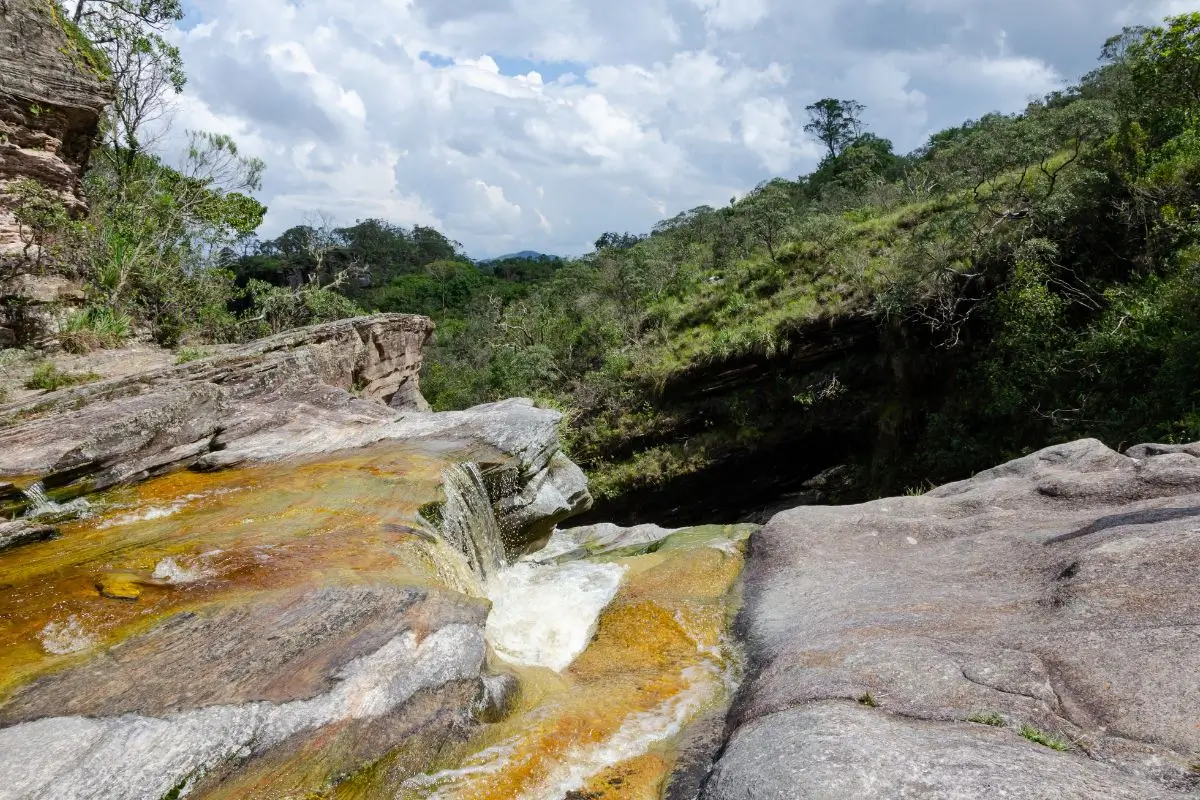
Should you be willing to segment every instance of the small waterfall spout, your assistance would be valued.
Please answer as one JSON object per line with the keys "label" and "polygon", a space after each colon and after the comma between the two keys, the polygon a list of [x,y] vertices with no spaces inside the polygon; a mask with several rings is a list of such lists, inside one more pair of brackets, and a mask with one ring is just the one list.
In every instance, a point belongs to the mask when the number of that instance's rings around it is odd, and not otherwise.
{"label": "small waterfall spout", "polygon": [[38,482],[23,491],[30,504],[25,513],[25,517],[29,519],[40,519],[53,518],[58,521],[62,521],[76,518],[86,515],[90,509],[89,503],[81,497],[66,504],[60,504],[50,499],[42,483]]}
{"label": "small waterfall spout", "polygon": [[[443,472],[445,500],[437,511],[426,516],[426,521],[438,528],[446,541],[465,555],[470,567],[485,583],[506,566],[506,558],[499,525],[479,465],[472,463],[452,465]],[[441,517],[429,520],[429,516]]]}
{"label": "small waterfall spout", "polygon": [[26,515],[33,517],[43,513],[48,513],[58,510],[57,504],[53,503],[49,498],[42,483],[38,482],[23,491],[31,505]]}

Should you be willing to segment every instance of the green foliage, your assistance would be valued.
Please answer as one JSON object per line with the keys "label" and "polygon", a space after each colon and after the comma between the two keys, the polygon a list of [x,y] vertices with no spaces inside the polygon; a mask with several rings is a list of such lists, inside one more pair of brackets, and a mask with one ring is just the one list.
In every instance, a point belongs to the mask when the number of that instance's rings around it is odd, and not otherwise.
{"label": "green foliage", "polygon": [[84,373],[72,373],[63,371],[52,362],[44,362],[37,367],[24,385],[26,389],[52,392],[61,389],[90,383],[99,380],[100,376],[94,372]]}
{"label": "green foliage", "polygon": [[249,305],[242,322],[243,338],[255,338],[269,335],[290,329],[362,315],[362,311],[349,299],[328,288],[317,285],[306,285],[295,291],[274,286],[262,281],[250,280],[243,294]]}
{"label": "green foliage", "polygon": [[71,219],[61,197],[32,179],[21,179],[10,184],[5,190],[11,197],[13,215],[18,225],[18,233],[24,245],[23,256],[36,269],[63,261],[65,251],[72,246],[80,228]]}
{"label": "green foliage", "polygon": [[859,697],[856,701],[860,704],[871,708],[875,708],[879,706],[879,703],[872,693],[868,691]]}
{"label": "green foliage", "polygon": [[176,352],[175,365],[182,365],[207,358],[207,353],[200,349],[192,347],[182,347]]}
{"label": "green foliage", "polygon": [[93,306],[70,315],[59,334],[59,343],[68,352],[80,354],[99,349],[111,349],[120,347],[132,335],[133,321],[128,314],[107,306]]}
{"label": "green foliage", "polygon": [[[796,181],[771,180],[725,208],[698,208],[659,223],[650,235],[604,234],[594,253],[510,292],[486,280],[465,283],[444,303],[430,274],[417,271],[388,289],[371,289],[372,307],[423,310],[439,319],[439,342],[428,356],[424,385],[436,408],[453,408],[515,394],[552,397],[570,411],[572,453],[588,468],[599,496],[661,485],[773,440],[784,427],[797,436],[812,425],[878,440],[884,431],[902,444],[855,469],[872,481],[869,492],[888,493],[960,477],[1057,440],[1096,435],[1112,443],[1200,438],[1200,324],[1193,310],[1200,306],[1200,129],[1192,70],[1200,55],[1197,20],[1186,14],[1157,29],[1129,29],[1105,45],[1102,66],[1072,88],[1052,94],[1016,115],[994,114],[939,133],[912,155],[897,155],[887,140],[862,130],[856,104],[830,100],[811,109],[813,130],[830,152],[815,172]],[[824,331],[862,317],[903,338],[902,362],[954,375],[938,388],[885,398],[871,393],[879,368],[844,355],[836,394],[822,393],[830,376],[789,357],[818,348]],[[751,368],[775,374],[776,384],[757,397],[706,403],[699,380]]]}
{"label": "green foliage", "polygon": [[972,714],[966,720],[973,723],[997,727],[1006,727],[1007,723],[1004,717],[1000,714],[996,712],[990,712],[986,714]]}
{"label": "green foliage", "polygon": [[1072,745],[1060,738],[1046,734],[1038,729],[1028,725],[1023,725],[1020,730],[1020,735],[1030,741],[1060,752],[1066,752],[1073,749]]}

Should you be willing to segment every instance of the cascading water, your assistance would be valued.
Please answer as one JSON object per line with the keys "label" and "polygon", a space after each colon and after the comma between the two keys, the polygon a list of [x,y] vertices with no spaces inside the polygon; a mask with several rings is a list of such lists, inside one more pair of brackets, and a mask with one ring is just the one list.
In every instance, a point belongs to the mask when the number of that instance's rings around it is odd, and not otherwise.
{"label": "cascading water", "polygon": [[[106,496],[80,518],[53,517],[77,503],[55,504],[40,485],[29,490],[29,513],[61,525],[61,538],[0,555],[0,617],[17,622],[0,628],[0,697],[44,673],[103,658],[108,646],[130,640],[145,658],[165,657],[156,638],[137,645],[144,630],[191,631],[213,614],[242,614],[259,603],[302,604],[345,592],[408,591],[431,598],[421,612],[456,619],[465,593],[492,601],[484,629],[449,627],[474,637],[481,664],[486,641],[491,702],[474,701],[482,720],[419,761],[409,735],[398,733],[388,756],[358,754],[350,741],[314,732],[348,726],[359,712],[390,713],[385,696],[416,673],[384,646],[378,669],[337,671],[329,687],[308,687],[308,670],[286,671],[278,703],[235,703],[222,683],[220,703],[167,715],[105,714],[39,720],[44,735],[7,763],[21,781],[45,778],[45,795],[0,785],[0,798],[96,796],[154,798],[223,763],[259,776],[212,798],[320,796],[342,800],[558,800],[576,796],[607,800],[658,800],[676,762],[679,742],[689,723],[726,702],[738,662],[727,639],[742,562],[739,533],[731,530],[680,532],[660,541],[636,536],[607,556],[590,541],[506,562],[504,535],[488,491],[494,483],[479,464],[450,464],[442,453],[385,448],[308,464],[212,474],[175,473]],[[294,752],[280,745],[258,773],[246,742],[278,742],[285,733],[305,745]],[[427,631],[428,618],[415,615],[413,629],[400,638],[432,657],[441,639]],[[443,663],[458,663],[462,648],[456,645],[430,663],[430,680],[452,680]],[[301,649],[295,613],[267,632]],[[83,700],[123,682],[89,676]],[[100,778],[112,785],[106,795],[87,794],[81,788]],[[389,741],[385,726],[368,736],[373,747]],[[24,728],[9,732],[10,741],[26,741]],[[202,627],[188,636],[217,636]],[[100,762],[117,750],[111,767]]]}
{"label": "cascading water", "polygon": [[425,522],[466,558],[469,567],[479,581],[479,591],[494,603],[487,625],[487,638],[497,654],[512,664],[545,667],[561,672],[584,650],[594,633],[599,615],[615,596],[625,569],[619,565],[576,562],[558,566],[546,566],[523,562],[508,566],[500,525],[497,520],[481,466],[475,463],[458,463],[442,471],[444,500]]}
{"label": "cascading water", "polygon": [[24,515],[29,519],[39,519],[54,518],[62,520],[83,516],[90,510],[90,506],[85,499],[79,498],[65,504],[60,504],[50,499],[42,483],[38,482],[24,490],[23,494],[30,503]]}
{"label": "cascading water", "polygon": [[451,760],[450,768],[409,778],[399,788],[399,800],[561,800],[565,797],[657,799],[673,761],[671,746],[692,719],[731,697],[740,664],[725,632],[732,614],[728,599],[742,563],[738,536],[682,534],[674,554],[569,560],[558,564],[535,553],[509,565],[482,471],[476,464],[460,464],[443,471],[444,502],[437,512],[440,536],[467,559],[492,607],[484,634],[501,670],[520,674],[524,701],[508,720],[489,727],[478,737],[478,746]]}

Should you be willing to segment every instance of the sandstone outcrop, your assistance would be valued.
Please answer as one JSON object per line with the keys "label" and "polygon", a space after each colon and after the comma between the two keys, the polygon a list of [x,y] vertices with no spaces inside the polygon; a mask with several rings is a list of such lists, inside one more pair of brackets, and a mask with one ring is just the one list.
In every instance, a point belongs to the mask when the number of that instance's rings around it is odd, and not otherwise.
{"label": "sandstone outcrop", "polygon": [[80,184],[104,108],[111,99],[111,91],[102,78],[104,68],[71,30],[52,0],[6,0],[0,4],[0,252],[24,248],[12,210],[13,199],[7,188],[14,182],[30,178],[60,196],[70,211],[83,212]]}
{"label": "sandstone outcrop", "polygon": [[[414,413],[425,407],[418,391],[423,347],[432,334],[434,325],[425,317],[389,314],[341,321],[290,332],[235,348],[204,360],[79,387],[0,407],[0,475],[40,480],[55,499],[73,497],[184,468],[211,470],[359,448],[383,441],[428,440],[468,443],[479,450],[476,460],[491,464],[504,479],[496,481],[497,517],[506,531],[533,540],[546,537],[557,522],[591,506],[585,475],[559,451],[557,428],[562,416],[520,400],[443,414]],[[8,489],[10,504],[20,492]]]}
{"label": "sandstone outcrop", "polygon": [[1200,460],[1196,449],[1146,445],[1121,456],[1093,439],[1054,447],[926,494],[845,507],[808,507],[780,513],[752,540],[741,626],[753,665],[729,722],[728,740],[701,796],[706,800],[770,798],[1129,798],[1193,798],[1200,789],[1200,632]]}

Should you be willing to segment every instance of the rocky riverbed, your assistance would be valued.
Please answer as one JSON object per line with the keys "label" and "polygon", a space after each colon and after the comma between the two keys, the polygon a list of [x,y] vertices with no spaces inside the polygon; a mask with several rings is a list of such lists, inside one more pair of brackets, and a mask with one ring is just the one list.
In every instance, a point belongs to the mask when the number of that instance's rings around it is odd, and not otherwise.
{"label": "rocky riverbed", "polygon": [[1167,798],[1200,796],[1200,603],[1200,447],[1141,446],[1121,455],[1094,441],[1060,445],[927,494],[855,506],[799,508],[776,515],[765,527],[567,526],[591,502],[584,476],[557,445],[560,415],[520,399],[445,415],[426,412],[417,385],[428,321],[387,314],[295,332],[180,366],[167,366],[0,406],[0,798],[460,798],[740,800],[747,798]]}

